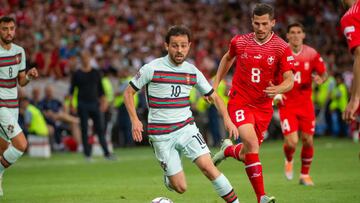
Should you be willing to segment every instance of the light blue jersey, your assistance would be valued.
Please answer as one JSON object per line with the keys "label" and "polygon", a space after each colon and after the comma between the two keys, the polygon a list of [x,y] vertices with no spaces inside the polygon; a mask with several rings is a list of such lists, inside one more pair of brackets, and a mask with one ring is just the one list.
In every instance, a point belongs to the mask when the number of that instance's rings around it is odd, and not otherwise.
{"label": "light blue jersey", "polygon": [[146,86],[147,99],[149,108],[148,125],[148,135],[159,135],[168,134],[177,130],[185,126],[190,123],[194,122],[190,108],[190,103],[189,98],[191,89],[194,85],[203,95],[212,95],[213,89],[204,76],[194,65],[185,61],[181,65],[177,66],[171,62],[169,56],[165,56],[154,60],[149,63],[144,65],[130,82],[130,84],[135,90],[139,90],[144,86]]}

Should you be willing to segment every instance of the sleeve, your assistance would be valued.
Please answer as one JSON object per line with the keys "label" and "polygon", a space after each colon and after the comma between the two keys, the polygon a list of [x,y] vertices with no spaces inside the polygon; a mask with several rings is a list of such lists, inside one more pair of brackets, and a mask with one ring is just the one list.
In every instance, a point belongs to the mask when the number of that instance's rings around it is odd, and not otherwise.
{"label": "sleeve", "polygon": [[321,57],[319,53],[316,52],[315,56],[312,61],[313,66],[315,71],[320,75],[324,74],[326,71],[326,67],[322,57]]}
{"label": "sleeve", "polygon": [[131,80],[129,83],[131,85],[134,90],[139,91],[142,87],[150,82],[152,78],[153,74],[153,69],[148,65],[144,65],[144,66],[140,68],[140,69],[136,74]]}
{"label": "sleeve", "polygon": [[294,60],[295,60],[291,50],[290,47],[286,47],[288,48],[285,48],[284,52],[280,59],[280,65],[279,74],[282,75],[284,74],[282,73],[289,71],[293,71],[294,69]]}
{"label": "sleeve", "polygon": [[197,68],[196,71],[196,77],[197,81],[195,87],[200,93],[206,96],[210,96],[214,91],[212,87],[206,79],[202,72],[200,72]]}
{"label": "sleeve", "polygon": [[343,33],[345,36],[347,41],[348,47],[351,52],[353,52],[356,47],[359,46],[360,46],[360,23],[357,18],[356,20],[354,17],[355,16],[349,16],[341,22],[342,26]]}
{"label": "sleeve", "polygon": [[24,49],[22,47],[21,52],[21,62],[19,68],[19,72],[25,71],[26,67],[26,57]]}
{"label": "sleeve", "polygon": [[237,41],[239,37],[238,36],[234,36],[231,40],[229,46],[229,53],[230,57],[232,57],[236,56],[236,41]]}

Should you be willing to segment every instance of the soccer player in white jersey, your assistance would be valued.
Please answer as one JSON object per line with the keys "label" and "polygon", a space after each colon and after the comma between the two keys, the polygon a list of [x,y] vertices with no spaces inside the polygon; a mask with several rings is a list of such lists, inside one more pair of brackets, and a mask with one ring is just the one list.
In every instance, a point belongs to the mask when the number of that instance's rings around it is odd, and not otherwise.
{"label": "soccer player in white jersey", "polygon": [[224,125],[228,132],[230,137],[238,138],[237,130],[235,126],[228,115],[226,107],[221,99],[212,88],[201,72],[193,65],[185,61],[190,49],[191,42],[189,30],[182,26],[173,26],[169,30],[165,38],[166,42],[165,47],[168,52],[168,56],[158,58],[143,66],[131,81],[124,94],[124,101],[130,116],[132,125],[132,134],[134,141],[141,142],[142,138],[143,126],[136,113],[133,96],[139,90],[145,85],[149,110],[147,133],[155,154],[164,172],[164,176],[165,184],[169,190],[174,190],[180,194],[185,192],[187,188],[185,177],[181,162],[180,156],[183,155],[192,160],[209,180],[211,181],[217,193],[221,197],[227,202],[239,202],[228,179],[216,168],[212,162],[209,150],[192,117],[189,98],[190,90],[194,87],[214,102],[217,108],[224,118]]}
{"label": "soccer player in white jersey", "polygon": [[17,83],[21,86],[28,85],[29,81],[38,77],[38,72],[34,67],[25,73],[26,63],[25,52],[23,48],[13,43],[16,28],[15,21],[12,17],[4,17],[0,18],[0,195],[3,196],[3,191],[1,186],[2,178],[5,169],[12,165],[16,160],[20,158],[27,148],[27,142],[24,134],[18,123],[18,111],[19,104],[18,100]]}

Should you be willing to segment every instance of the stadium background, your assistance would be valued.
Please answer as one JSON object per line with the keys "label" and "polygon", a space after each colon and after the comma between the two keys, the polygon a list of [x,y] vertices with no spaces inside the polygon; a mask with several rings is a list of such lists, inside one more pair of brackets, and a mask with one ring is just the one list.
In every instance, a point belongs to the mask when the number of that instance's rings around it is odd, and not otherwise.
{"label": "stadium background", "polygon": [[[81,65],[78,56],[81,50],[88,49],[91,53],[91,62],[93,67],[110,74],[115,94],[119,87],[118,76],[132,75],[145,63],[164,54],[163,38],[169,26],[176,24],[183,24],[189,27],[193,33],[192,48],[189,59],[210,79],[228,45],[229,41],[234,34],[251,32],[250,16],[253,6],[258,2],[265,2],[274,5],[277,23],[274,31],[284,38],[287,24],[298,20],[306,26],[306,43],[317,49],[324,58],[330,75],[341,74],[345,83],[349,88],[352,77],[352,57],[346,47],[346,42],[339,28],[339,19],[344,12],[340,0],[265,0],[261,1],[241,0],[191,0],[177,1],[165,0],[161,1],[93,0],[84,1],[78,0],[2,0],[0,4],[0,15],[10,15],[16,18],[18,24],[15,42],[25,48],[27,56],[27,68],[37,66],[42,78],[20,91],[31,99],[36,91],[42,99],[46,85],[53,84],[56,98],[63,102],[68,93],[71,74]],[[180,197],[166,191],[162,186],[160,170],[152,156],[151,150],[147,148],[121,149],[115,151],[119,160],[113,163],[108,163],[98,159],[91,165],[85,163],[80,154],[55,153],[50,160],[34,159],[25,157],[6,173],[4,183],[5,193],[4,202],[145,202],[157,196],[167,195],[177,202],[219,202],[209,186],[207,192],[200,192],[205,181],[189,162],[185,162],[185,167],[189,172],[190,191],[194,191]],[[269,190],[287,202],[294,202],[294,196],[287,194],[284,188],[294,190],[296,202],[356,202],[359,198],[359,168],[356,156],[358,145],[354,145],[350,139],[339,140],[328,136],[332,133],[329,128],[319,140],[319,155],[314,163],[314,180],[319,187],[313,191],[300,188],[293,182],[290,187],[282,178],[282,166],[281,141],[275,141],[264,144],[263,157],[265,168],[269,168]],[[248,186],[240,164],[232,163],[221,168],[225,174],[229,173],[230,180],[238,189],[239,197],[248,202],[252,201],[252,191]],[[141,166],[136,162],[140,159],[150,168],[148,174],[138,170],[130,171]],[[140,102],[139,113],[146,113],[144,102]],[[342,159],[340,164],[334,164],[333,158]],[[319,105],[318,112],[329,107]],[[327,103],[331,103],[332,96],[330,91]],[[211,197],[211,201],[203,200],[202,196]],[[270,137],[280,138],[279,134],[270,134]],[[139,190],[144,193],[141,198],[137,198]],[[150,185],[156,185],[153,189],[141,184]],[[206,119],[198,122],[206,126]],[[350,136],[350,131],[346,131],[345,138]],[[61,175],[65,176],[63,180],[55,177]],[[324,197],[324,193],[331,193],[328,198]],[[74,178],[69,170],[78,175]],[[27,191],[24,187],[35,187]],[[107,194],[109,198],[104,198],[102,194]],[[314,197],[309,197],[306,193],[310,193]],[[69,186],[73,189],[63,189]],[[349,167],[355,162],[356,166]],[[347,174],[340,173],[347,170]],[[24,193],[23,198],[18,195]],[[305,197],[300,197],[303,192]]]}

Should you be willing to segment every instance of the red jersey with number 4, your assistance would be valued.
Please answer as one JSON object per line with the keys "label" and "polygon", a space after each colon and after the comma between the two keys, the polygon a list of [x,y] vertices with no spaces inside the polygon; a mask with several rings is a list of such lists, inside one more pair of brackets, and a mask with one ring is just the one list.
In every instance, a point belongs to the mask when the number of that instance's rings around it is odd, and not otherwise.
{"label": "red jersey with number 4", "polygon": [[229,51],[230,56],[232,57],[236,56],[236,69],[233,78],[229,104],[249,105],[261,108],[272,108],[272,98],[269,98],[264,92],[264,91],[271,81],[274,85],[276,82],[275,78],[280,74],[281,76],[285,72],[293,69],[294,58],[287,43],[279,37],[273,33],[272,33],[270,38],[266,42],[260,43],[255,40],[255,34],[253,33],[242,35],[236,35],[231,41]]}
{"label": "red jersey with number 4", "polygon": [[287,99],[283,101],[285,106],[298,106],[304,102],[308,102],[312,103],[311,97],[312,95],[312,73],[316,72],[319,76],[325,73],[326,69],[324,62],[320,55],[316,50],[309,46],[303,45],[301,50],[298,54],[293,53],[295,59],[294,64],[294,85],[291,91],[284,93]]}
{"label": "red jersey with number 4", "polygon": [[341,29],[343,32],[347,40],[349,50],[353,53],[354,48],[355,48],[360,45],[360,1],[357,1],[344,15],[341,19]]}

